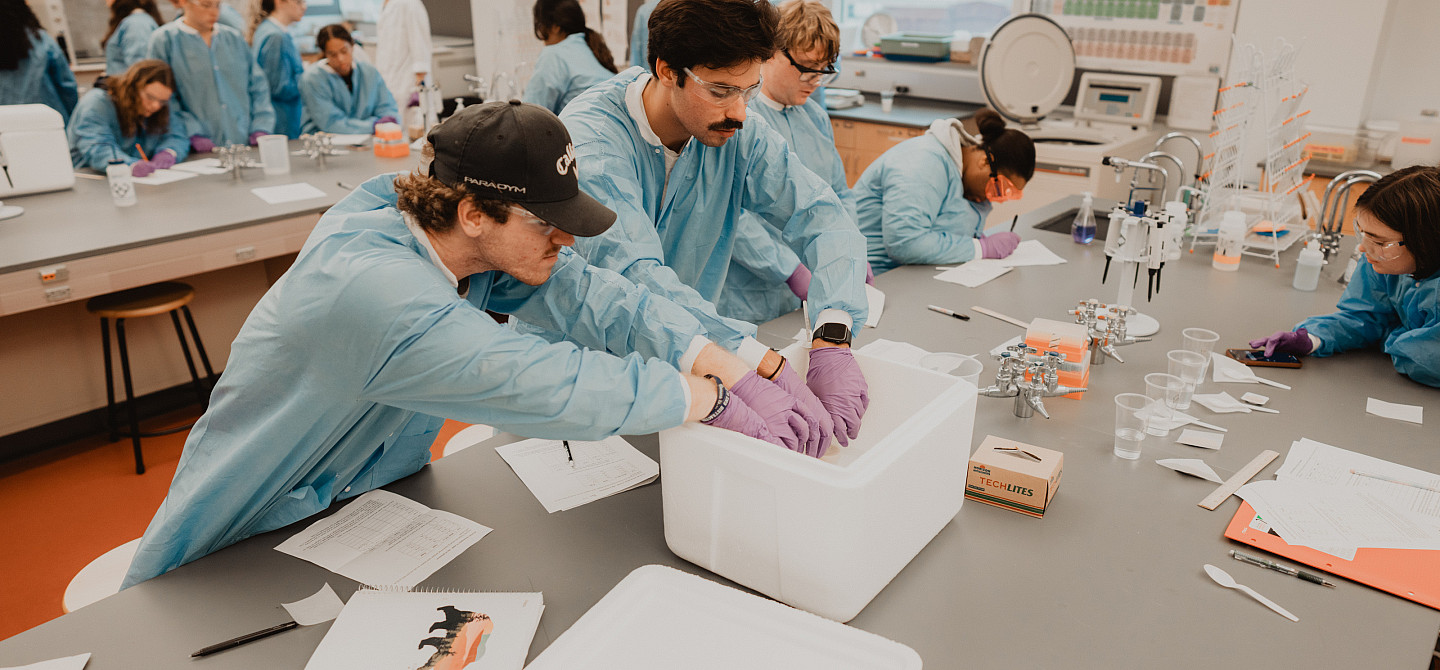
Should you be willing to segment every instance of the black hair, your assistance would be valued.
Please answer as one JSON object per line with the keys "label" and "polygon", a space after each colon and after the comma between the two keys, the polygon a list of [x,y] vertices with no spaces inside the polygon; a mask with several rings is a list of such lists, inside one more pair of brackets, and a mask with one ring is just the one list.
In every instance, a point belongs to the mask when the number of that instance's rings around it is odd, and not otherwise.
{"label": "black hair", "polygon": [[1357,209],[1366,211],[1377,220],[1401,234],[1405,246],[1415,258],[1416,268],[1410,277],[1420,280],[1434,276],[1440,269],[1440,167],[1423,165],[1404,168],[1387,175],[1368,187],[1355,203]]}
{"label": "black hair", "polygon": [[532,8],[534,33],[537,39],[545,40],[553,27],[558,27],[567,35],[579,33],[585,34],[587,44],[601,66],[613,73],[618,71],[613,56],[602,36],[596,31],[587,27],[584,13],[577,0],[537,0]]}
{"label": "black hair", "polygon": [[[657,62],[663,60],[675,71],[700,66],[717,70],[772,58],[776,51],[779,11],[767,0],[662,0],[654,9],[648,22],[649,35],[648,54],[650,69],[655,72]],[[680,76],[677,85],[683,87],[687,77]]]}
{"label": "black hair", "polygon": [[[115,0],[109,10],[110,15],[107,31],[100,44],[105,45],[123,20],[129,16],[137,9],[141,9],[151,16],[158,25],[164,25],[165,22],[161,16],[154,0]],[[118,75],[122,73],[107,73],[113,75]]]}
{"label": "black hair", "polygon": [[30,36],[42,30],[39,20],[24,0],[0,0],[0,70],[17,70],[22,62],[29,56],[31,49]]}
{"label": "black hair", "polygon": [[341,24],[331,24],[323,27],[316,33],[316,41],[317,49],[323,54],[329,41],[338,39],[350,44],[354,44],[353,38],[347,28]]}
{"label": "black hair", "polygon": [[1028,181],[1033,178],[1036,161],[1036,153],[1033,141],[1024,133],[1019,130],[1007,127],[1006,122],[996,111],[983,107],[972,116],[978,129],[981,140],[980,148],[985,151],[993,170],[1012,174]]}

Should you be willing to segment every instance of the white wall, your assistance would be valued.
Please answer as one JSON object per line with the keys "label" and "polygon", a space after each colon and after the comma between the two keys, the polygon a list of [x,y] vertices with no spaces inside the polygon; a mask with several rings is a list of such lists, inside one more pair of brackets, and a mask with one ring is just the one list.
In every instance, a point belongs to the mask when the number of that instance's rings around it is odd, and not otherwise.
{"label": "white wall", "polygon": [[[504,72],[518,76],[522,82],[528,80],[543,44],[533,33],[533,0],[471,0],[477,74],[489,80],[497,73]],[[628,52],[628,8],[625,0],[579,0],[586,13],[588,27],[601,33],[618,64],[623,63]]]}
{"label": "white wall", "polygon": [[1390,0],[1390,12],[1378,46],[1375,71],[1366,113],[1367,120],[1387,119],[1394,120],[1416,116],[1421,109],[1440,109],[1440,3],[1435,0]]}

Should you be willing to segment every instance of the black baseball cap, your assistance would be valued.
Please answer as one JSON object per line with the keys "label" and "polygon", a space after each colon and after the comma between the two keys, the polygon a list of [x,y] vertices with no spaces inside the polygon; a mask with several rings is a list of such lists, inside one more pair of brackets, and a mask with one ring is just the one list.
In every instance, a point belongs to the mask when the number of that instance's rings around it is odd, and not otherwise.
{"label": "black baseball cap", "polygon": [[575,236],[588,237],[604,233],[616,220],[616,213],[579,189],[574,148],[567,130],[559,119],[548,109],[511,99],[466,107],[432,129],[427,138],[433,147],[435,156],[429,174],[452,188],[464,184],[467,190],[479,197],[516,203],[547,223]]}

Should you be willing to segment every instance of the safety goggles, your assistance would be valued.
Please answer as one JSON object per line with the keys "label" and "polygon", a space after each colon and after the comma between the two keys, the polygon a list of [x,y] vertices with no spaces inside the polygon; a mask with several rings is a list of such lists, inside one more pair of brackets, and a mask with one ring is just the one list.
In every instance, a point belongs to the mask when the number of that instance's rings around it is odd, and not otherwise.
{"label": "safety goggles", "polygon": [[839,75],[833,64],[823,69],[815,69],[802,65],[794,59],[787,49],[783,49],[782,52],[793,67],[801,73],[799,78],[802,83],[814,83],[820,86],[826,86],[834,81]]}
{"label": "safety goggles", "polygon": [[515,205],[508,206],[508,209],[516,218],[533,227],[540,235],[548,237],[554,232],[555,227],[545,222],[523,207]]}
{"label": "safety goggles", "polygon": [[761,89],[763,78],[751,87],[743,88],[731,85],[707,82],[694,74],[687,66],[681,70],[698,84],[704,93],[698,96],[717,106],[726,106],[738,97],[747,104],[757,96]]}
{"label": "safety goggles", "polygon": [[1362,230],[1357,215],[1352,224],[1357,236],[1359,243],[1369,257],[1383,261],[1391,261],[1401,257],[1402,247],[1406,244],[1402,241],[1380,242]]}
{"label": "safety goggles", "polygon": [[1007,177],[998,173],[994,168],[994,159],[988,147],[985,151],[987,163],[990,167],[990,177],[985,186],[984,193],[986,200],[992,203],[1001,203],[1011,201],[1020,200],[1023,192]]}

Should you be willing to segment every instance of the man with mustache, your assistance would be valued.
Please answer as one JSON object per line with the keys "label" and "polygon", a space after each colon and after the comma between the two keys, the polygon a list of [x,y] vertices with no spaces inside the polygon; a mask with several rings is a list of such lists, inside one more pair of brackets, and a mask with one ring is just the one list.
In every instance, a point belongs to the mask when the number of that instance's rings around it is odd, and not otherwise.
{"label": "man with mustache", "polygon": [[[609,268],[689,309],[706,326],[710,339],[731,350],[796,397],[810,434],[800,437],[796,450],[819,457],[834,436],[842,445],[856,437],[869,399],[866,382],[849,350],[851,329],[863,324],[866,315],[864,239],[832,189],[788,150],[783,139],[759,117],[747,117],[746,103],[760,91],[761,65],[775,54],[778,14],[768,0],[662,0],[649,17],[648,59],[654,75],[635,67],[595,86],[571,102],[560,116],[574,137],[582,189],[617,212],[617,224],[602,235],[577,241],[577,250],[593,264]],[[723,291],[744,210],[784,233],[780,237],[813,273],[808,288],[814,344],[806,383],[753,338],[754,325],[718,316],[713,305]]]}

